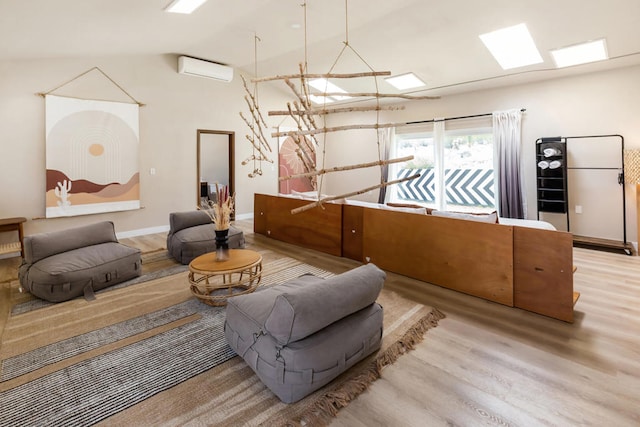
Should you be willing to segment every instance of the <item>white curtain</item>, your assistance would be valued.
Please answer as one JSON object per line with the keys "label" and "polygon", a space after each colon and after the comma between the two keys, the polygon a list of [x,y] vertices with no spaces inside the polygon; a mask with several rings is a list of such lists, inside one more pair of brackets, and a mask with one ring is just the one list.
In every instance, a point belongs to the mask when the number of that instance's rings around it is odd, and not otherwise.
{"label": "white curtain", "polygon": [[495,152],[495,159],[497,175],[497,184],[498,212],[501,217],[524,219],[526,210],[525,201],[523,194],[520,162],[521,154],[521,124],[522,112],[518,109],[493,113],[493,132]]}
{"label": "white curtain", "polygon": [[[379,149],[380,160],[389,160],[391,155],[392,147],[394,146],[393,142],[395,138],[395,128],[378,129],[378,140],[380,145]],[[385,186],[380,188],[379,192],[378,203],[384,204],[390,199],[389,194],[393,190]],[[381,166],[381,183],[389,181],[390,169],[390,165]],[[391,176],[395,176],[393,173]]]}
{"label": "white curtain", "polygon": [[436,172],[435,181],[435,188],[436,210],[446,210],[445,174],[444,155],[445,125],[445,120],[442,118],[435,118],[433,125],[433,138],[435,150],[435,163],[434,167]]}

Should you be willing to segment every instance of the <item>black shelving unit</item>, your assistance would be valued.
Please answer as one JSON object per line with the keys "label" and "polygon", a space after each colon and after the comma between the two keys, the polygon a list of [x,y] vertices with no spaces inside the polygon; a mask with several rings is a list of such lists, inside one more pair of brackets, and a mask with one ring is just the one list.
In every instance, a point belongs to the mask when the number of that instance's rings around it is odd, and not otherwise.
{"label": "black shelving unit", "polygon": [[539,138],[536,142],[536,164],[537,203],[538,221],[542,212],[565,214],[567,222],[567,230],[569,230],[568,199],[566,148],[566,139],[559,137],[551,138]]}
{"label": "black shelving unit", "polygon": [[[624,183],[624,139],[621,135],[614,134],[610,135],[601,135],[558,137],[540,138],[536,140],[537,200],[537,216],[539,221],[541,212],[562,214],[566,216],[567,231],[573,233],[574,246],[613,251],[621,251],[628,255],[633,255],[633,248],[626,238],[626,205]],[[569,198],[568,171],[581,170],[596,171],[617,171],[617,183],[621,187],[622,225],[622,240],[613,240],[589,236],[576,235],[570,228]],[[574,151],[581,147],[579,141],[585,143],[590,140],[598,140],[603,138],[612,139],[619,142],[620,155],[618,165],[590,165],[586,166],[568,165],[568,150],[570,144]],[[561,162],[554,164],[554,168],[550,167],[552,161]],[[545,153],[549,149],[554,150],[553,154]],[[547,162],[542,165],[547,167],[541,167],[539,162]],[[573,155],[571,162],[576,162]],[[612,149],[618,148],[612,145]]]}

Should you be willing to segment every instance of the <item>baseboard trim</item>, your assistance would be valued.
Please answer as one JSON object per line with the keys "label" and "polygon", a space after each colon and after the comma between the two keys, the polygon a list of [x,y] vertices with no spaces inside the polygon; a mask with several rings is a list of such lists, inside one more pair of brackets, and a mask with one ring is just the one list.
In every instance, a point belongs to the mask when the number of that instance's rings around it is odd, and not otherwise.
{"label": "baseboard trim", "polygon": [[253,213],[247,213],[245,214],[240,214],[236,215],[235,219],[238,220],[240,220],[253,219],[254,215]]}
{"label": "baseboard trim", "polygon": [[2,254],[0,255],[0,259],[4,259],[17,257],[21,257],[21,252],[17,251],[19,252],[14,252]]}
{"label": "baseboard trim", "polygon": [[162,226],[152,227],[115,233],[118,239],[125,238],[135,237],[145,235],[158,233],[165,232],[169,232],[169,225],[164,225]]}
{"label": "baseboard trim", "polygon": [[[169,225],[164,225],[162,226],[152,227],[115,233],[118,239],[123,238],[128,238],[133,237],[164,232],[169,232]],[[236,220],[242,220],[251,219],[254,217],[253,213],[249,213],[243,214],[236,215]]]}

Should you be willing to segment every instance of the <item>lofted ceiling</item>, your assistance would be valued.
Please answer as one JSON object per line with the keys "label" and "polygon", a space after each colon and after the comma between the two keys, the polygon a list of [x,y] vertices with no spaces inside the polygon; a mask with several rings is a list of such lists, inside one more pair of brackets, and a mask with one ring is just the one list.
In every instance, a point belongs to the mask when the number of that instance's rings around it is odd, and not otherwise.
{"label": "lofted ceiling", "polygon": [[[640,0],[634,0],[347,0],[307,0],[306,8],[301,5],[305,0],[209,0],[191,15],[170,14],[162,10],[172,0],[0,0],[0,61],[58,58],[100,57],[116,55],[182,54],[230,65],[248,75],[267,76],[296,73],[300,62],[306,61],[310,73],[384,71],[399,74],[412,71],[428,84],[419,94],[442,95],[626,66],[640,63]],[[526,22],[545,63],[506,71],[502,70],[478,38],[479,34]],[[548,50],[602,37],[607,39],[609,60],[560,70],[555,69]],[[378,82],[380,92],[395,92],[385,81]],[[347,90],[372,90],[364,87],[351,87],[344,83]],[[346,40],[349,46],[338,59]]]}

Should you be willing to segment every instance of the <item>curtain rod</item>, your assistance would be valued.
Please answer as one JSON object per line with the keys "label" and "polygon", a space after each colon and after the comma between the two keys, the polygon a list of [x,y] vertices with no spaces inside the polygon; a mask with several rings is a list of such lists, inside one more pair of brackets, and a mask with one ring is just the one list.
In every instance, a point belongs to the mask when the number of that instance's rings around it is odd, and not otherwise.
{"label": "curtain rod", "polygon": [[[462,119],[482,117],[488,116],[492,116],[494,114],[492,113],[486,113],[482,114],[454,117],[439,119],[435,119],[419,121],[406,122],[405,125],[432,123],[446,121]],[[519,110],[522,112],[525,112],[526,110],[527,109],[523,108]]]}

